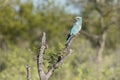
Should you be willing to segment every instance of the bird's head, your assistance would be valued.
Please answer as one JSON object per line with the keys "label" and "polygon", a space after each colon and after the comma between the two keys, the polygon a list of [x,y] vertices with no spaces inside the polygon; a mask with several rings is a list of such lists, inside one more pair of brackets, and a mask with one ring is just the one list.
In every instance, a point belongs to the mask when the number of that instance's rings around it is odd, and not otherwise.
{"label": "bird's head", "polygon": [[75,19],[76,21],[81,20],[82,22],[82,17],[77,16],[76,18],[75,16]]}

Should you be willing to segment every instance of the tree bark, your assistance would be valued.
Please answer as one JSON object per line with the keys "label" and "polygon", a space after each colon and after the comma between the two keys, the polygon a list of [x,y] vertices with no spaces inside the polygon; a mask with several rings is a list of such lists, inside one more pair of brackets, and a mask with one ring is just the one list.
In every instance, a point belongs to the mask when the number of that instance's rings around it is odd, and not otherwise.
{"label": "tree bark", "polygon": [[43,54],[45,50],[46,46],[45,47],[46,41],[46,34],[44,32],[42,38],[41,42],[41,46],[40,51],[38,55],[37,62],[38,68],[38,72],[40,80],[47,80],[46,76],[42,67],[43,65]]}
{"label": "tree bark", "polygon": [[102,62],[102,54],[105,47],[106,36],[106,32],[104,32],[101,37],[100,44],[100,45],[97,55],[98,53],[98,63],[101,64]]}
{"label": "tree bark", "polygon": [[26,67],[27,73],[27,77],[26,75],[27,80],[31,80],[30,70],[30,66],[27,65]]}
{"label": "tree bark", "polygon": [[67,58],[71,55],[72,51],[70,48],[66,47],[60,52],[62,53],[66,53],[66,55],[62,57],[59,61],[52,65],[52,66],[47,72],[47,73],[44,72],[43,67],[43,53],[45,52],[46,46],[46,34],[44,31],[41,42],[41,46],[38,56],[37,55],[37,60],[38,72],[40,80],[48,80],[53,73],[55,69],[57,69]]}
{"label": "tree bark", "polygon": [[46,75],[48,79],[50,76],[51,76],[55,69],[59,67],[67,58],[71,55],[72,51],[71,49],[67,49],[67,54],[58,62],[54,64],[53,65],[48,71],[47,75]]}

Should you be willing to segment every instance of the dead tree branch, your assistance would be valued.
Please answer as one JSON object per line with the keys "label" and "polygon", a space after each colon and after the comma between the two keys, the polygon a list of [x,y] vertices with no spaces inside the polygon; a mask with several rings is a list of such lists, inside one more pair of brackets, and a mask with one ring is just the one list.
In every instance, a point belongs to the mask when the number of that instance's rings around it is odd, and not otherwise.
{"label": "dead tree branch", "polygon": [[41,47],[38,55],[37,62],[38,68],[38,72],[40,79],[41,80],[48,80],[53,73],[55,69],[59,67],[71,54],[72,52],[72,50],[67,47],[62,50],[61,53],[66,53],[66,55],[62,57],[59,61],[52,65],[52,66],[48,71],[47,73],[44,72],[43,67],[43,53],[45,52],[46,46],[46,35],[44,31],[41,42]]}
{"label": "dead tree branch", "polygon": [[38,69],[38,73],[41,80],[47,80],[46,77],[46,76],[42,67],[43,65],[43,54],[45,50],[46,46],[45,47],[46,41],[46,35],[44,31],[41,42],[41,45],[40,52],[39,52],[37,60]]}
{"label": "dead tree branch", "polygon": [[54,64],[53,65],[48,71],[47,76],[49,78],[51,76],[55,69],[59,67],[67,58],[71,55],[72,51],[71,49],[67,49],[67,54],[58,62]]}
{"label": "dead tree branch", "polygon": [[106,36],[106,32],[104,32],[101,37],[100,46],[98,52],[98,61],[101,65],[102,59],[102,54],[105,47]]}
{"label": "dead tree branch", "polygon": [[27,65],[26,67],[27,73],[27,77],[26,75],[27,80],[31,80],[30,70],[30,66]]}

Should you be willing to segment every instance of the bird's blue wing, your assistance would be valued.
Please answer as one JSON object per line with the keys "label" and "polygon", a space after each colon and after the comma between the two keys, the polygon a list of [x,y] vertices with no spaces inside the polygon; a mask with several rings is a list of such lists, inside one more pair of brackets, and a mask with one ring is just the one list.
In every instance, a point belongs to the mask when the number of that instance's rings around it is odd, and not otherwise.
{"label": "bird's blue wing", "polygon": [[73,26],[70,32],[71,36],[73,34],[74,35],[78,33],[81,29],[81,26],[79,22],[76,22]]}

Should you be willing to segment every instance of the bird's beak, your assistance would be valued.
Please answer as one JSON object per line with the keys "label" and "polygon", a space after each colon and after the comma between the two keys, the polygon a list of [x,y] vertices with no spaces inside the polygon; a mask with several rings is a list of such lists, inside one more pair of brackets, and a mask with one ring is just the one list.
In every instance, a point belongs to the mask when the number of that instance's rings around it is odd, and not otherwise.
{"label": "bird's beak", "polygon": [[78,19],[74,18],[73,21],[76,22],[77,20]]}

